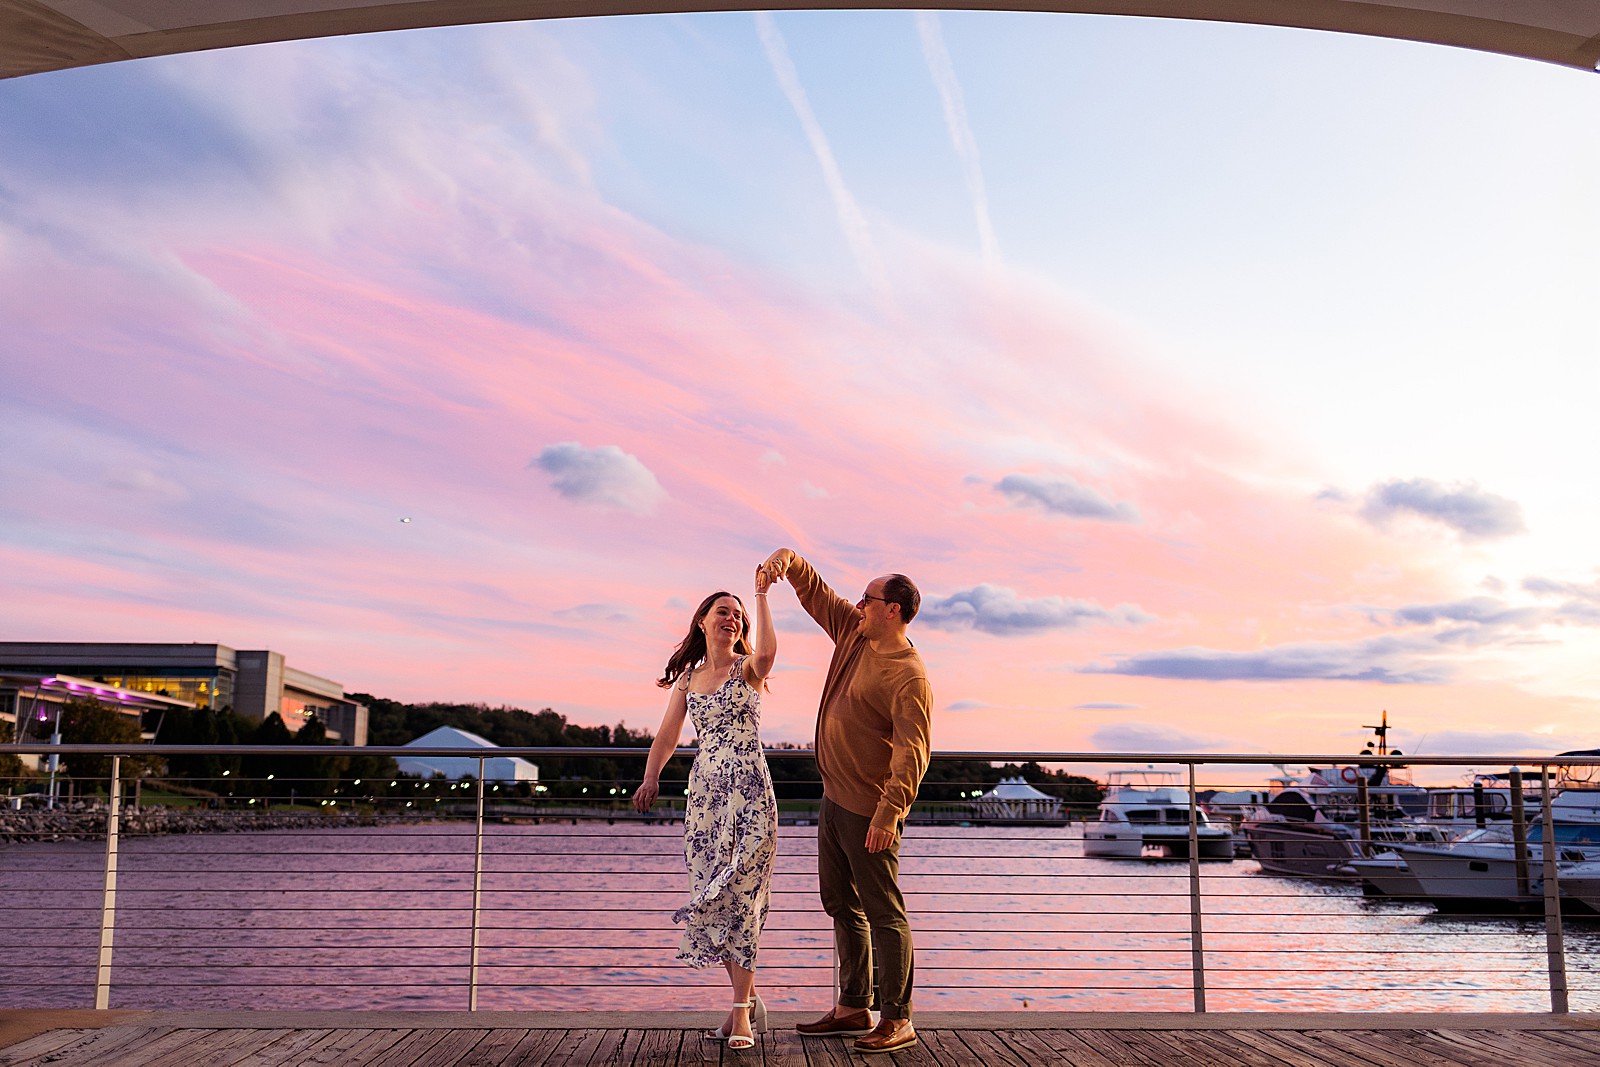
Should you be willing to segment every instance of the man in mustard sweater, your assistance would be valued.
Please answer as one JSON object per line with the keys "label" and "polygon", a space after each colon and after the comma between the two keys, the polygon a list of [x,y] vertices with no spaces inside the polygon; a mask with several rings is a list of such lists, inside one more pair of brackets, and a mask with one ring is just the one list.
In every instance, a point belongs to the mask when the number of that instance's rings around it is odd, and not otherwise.
{"label": "man in mustard sweater", "polygon": [[[929,762],[931,690],[922,659],[905,634],[920,605],[920,594],[910,579],[896,573],[875,578],[854,606],[830,589],[805,560],[789,549],[779,549],[762,566],[771,576],[790,580],[801,604],[836,645],[822,689],[814,749],[825,792],[818,818],[819,880],[822,905],[833,920],[841,980],[837,1003],[821,1020],[796,1027],[803,1036],[859,1036],[854,1048],[862,1052],[891,1052],[917,1043],[911,1020],[914,946],[898,881],[899,833]],[[872,962],[878,964],[880,1021],[874,1027],[869,1009],[873,1003]]]}

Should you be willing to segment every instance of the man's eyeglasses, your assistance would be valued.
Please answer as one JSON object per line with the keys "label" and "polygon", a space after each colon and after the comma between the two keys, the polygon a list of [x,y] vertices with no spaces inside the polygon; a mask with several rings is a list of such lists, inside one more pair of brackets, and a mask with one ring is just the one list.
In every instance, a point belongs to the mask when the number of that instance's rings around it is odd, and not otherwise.
{"label": "man's eyeglasses", "polygon": [[869,600],[881,602],[887,604],[891,602],[886,598],[879,597],[868,594],[863,594],[860,601],[867,601]]}

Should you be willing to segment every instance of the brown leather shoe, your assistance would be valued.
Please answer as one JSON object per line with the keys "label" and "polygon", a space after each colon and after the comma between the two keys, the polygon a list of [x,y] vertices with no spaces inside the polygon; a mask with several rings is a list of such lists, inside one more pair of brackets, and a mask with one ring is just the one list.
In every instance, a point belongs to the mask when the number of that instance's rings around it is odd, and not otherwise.
{"label": "brown leather shoe", "polygon": [[918,1039],[910,1019],[895,1019],[883,1018],[871,1033],[857,1040],[854,1044],[854,1050],[865,1054],[891,1052],[917,1045]]}
{"label": "brown leather shoe", "polygon": [[828,1013],[815,1022],[797,1024],[795,1029],[801,1036],[856,1036],[870,1034],[873,1030],[873,1022],[870,1012],[865,1008],[841,1016],[836,1014],[836,1009],[830,1009]]}

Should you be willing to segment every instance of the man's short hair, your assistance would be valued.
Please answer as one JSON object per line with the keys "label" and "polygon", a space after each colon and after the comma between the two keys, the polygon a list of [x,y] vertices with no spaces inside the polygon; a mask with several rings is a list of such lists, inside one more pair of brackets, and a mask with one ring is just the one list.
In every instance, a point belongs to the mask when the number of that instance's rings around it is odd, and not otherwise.
{"label": "man's short hair", "polygon": [[892,574],[887,576],[883,588],[883,599],[887,602],[899,605],[901,617],[905,623],[909,623],[919,611],[921,598],[919,590],[909,578],[902,574]]}

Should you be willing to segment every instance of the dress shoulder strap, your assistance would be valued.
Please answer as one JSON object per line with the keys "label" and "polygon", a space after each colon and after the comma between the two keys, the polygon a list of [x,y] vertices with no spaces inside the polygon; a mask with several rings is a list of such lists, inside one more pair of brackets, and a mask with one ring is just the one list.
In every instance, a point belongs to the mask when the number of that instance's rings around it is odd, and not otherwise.
{"label": "dress shoulder strap", "polygon": [[743,678],[743,667],[748,656],[737,656],[730,668],[728,679]]}

